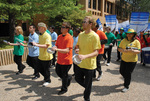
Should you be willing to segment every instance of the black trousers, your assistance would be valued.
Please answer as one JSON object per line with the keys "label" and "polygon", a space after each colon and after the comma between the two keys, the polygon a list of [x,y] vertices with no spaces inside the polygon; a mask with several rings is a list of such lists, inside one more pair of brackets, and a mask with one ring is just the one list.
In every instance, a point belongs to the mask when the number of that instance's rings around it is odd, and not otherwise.
{"label": "black trousers", "polygon": [[[112,46],[108,46],[110,47],[106,49],[104,49],[104,53],[103,58],[108,61],[106,62],[109,63],[110,63],[111,59]],[[106,58],[106,52],[108,57],[109,58]]]}
{"label": "black trousers", "polygon": [[99,54],[96,59],[97,63],[97,67],[94,71],[93,76],[95,79],[96,75],[96,70],[97,70],[100,76],[102,72],[101,67],[100,61],[103,55],[104,54]]}
{"label": "black trousers", "polygon": [[52,65],[55,65],[56,59],[56,50],[54,54],[53,53]]}
{"label": "black trousers", "polygon": [[136,65],[136,62],[126,62],[122,60],[120,66],[120,74],[123,76],[124,80],[124,87],[129,88],[129,87],[131,80],[131,75]]}
{"label": "black trousers", "polygon": [[72,77],[68,75],[68,73],[70,69],[72,64],[70,65],[61,65],[57,63],[56,65],[56,69],[55,70],[57,74],[62,80],[62,85],[61,90],[63,91],[67,91],[68,89],[67,90],[68,86],[68,83],[71,78]]}
{"label": "black trousers", "polygon": [[39,75],[38,66],[38,56],[32,57],[28,55],[27,57],[27,61],[26,59],[27,64],[33,68],[34,70],[34,75],[37,76],[41,76]]}
{"label": "black trousers", "polygon": [[85,88],[84,95],[84,99],[86,100],[90,100],[90,96],[92,87],[92,79],[94,71],[95,70],[91,70],[80,68],[79,66],[75,65],[76,66],[75,69],[75,79],[77,82],[78,83],[83,87]]}
{"label": "black trousers", "polygon": [[50,69],[49,69],[51,64],[51,60],[45,61],[38,59],[38,70],[44,77],[44,81],[47,82],[51,82],[50,77]]}
{"label": "black trousers", "polygon": [[14,62],[17,64],[19,72],[23,72],[23,70],[25,67],[26,66],[22,64],[22,56],[14,55]]}
{"label": "black trousers", "polygon": [[121,56],[119,50],[118,52],[118,47],[117,50],[117,59],[121,59]]}

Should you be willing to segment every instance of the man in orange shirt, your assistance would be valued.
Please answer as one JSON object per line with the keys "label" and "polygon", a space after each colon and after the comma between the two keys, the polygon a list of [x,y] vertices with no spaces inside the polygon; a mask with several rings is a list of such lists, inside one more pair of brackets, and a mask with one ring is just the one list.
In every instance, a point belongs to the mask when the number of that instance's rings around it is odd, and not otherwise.
{"label": "man in orange shirt", "polygon": [[62,79],[62,84],[61,91],[58,92],[58,96],[59,95],[66,93],[68,89],[67,89],[70,84],[72,77],[68,75],[68,71],[69,71],[73,62],[72,60],[72,56],[73,42],[73,37],[68,33],[69,27],[70,29],[70,24],[66,22],[63,22],[61,29],[62,34],[58,36],[55,46],[51,49],[57,51],[58,51],[58,55],[57,59],[56,70],[57,75]]}
{"label": "man in orange shirt", "polygon": [[102,73],[100,61],[104,53],[104,46],[107,42],[107,37],[103,31],[98,30],[99,26],[98,24],[93,28],[93,32],[94,30],[98,35],[100,39],[101,46],[101,50],[100,48],[99,53],[96,59],[97,61],[97,67],[95,71],[94,70],[94,74],[93,77],[96,78],[96,70],[97,70],[99,74],[97,78],[98,82],[99,81],[102,75]]}

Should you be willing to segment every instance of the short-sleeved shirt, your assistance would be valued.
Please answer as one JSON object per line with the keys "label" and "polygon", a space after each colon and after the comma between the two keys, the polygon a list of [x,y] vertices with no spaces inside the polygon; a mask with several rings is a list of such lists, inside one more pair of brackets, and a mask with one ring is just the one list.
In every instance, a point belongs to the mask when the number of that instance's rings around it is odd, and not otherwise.
{"label": "short-sleeved shirt", "polygon": [[46,32],[49,34],[51,34],[51,33],[47,28]]}
{"label": "short-sleeved shirt", "polygon": [[[132,41],[134,42],[128,41],[126,38],[122,40],[119,46],[119,48],[126,49],[126,47],[134,47],[139,49],[140,51],[141,47],[140,42],[137,40]],[[128,53],[122,53],[122,60],[126,62],[137,62],[138,58],[138,54]]]}
{"label": "short-sleeved shirt", "polygon": [[[39,56],[39,47],[33,46],[35,47],[28,47],[29,53],[28,55],[31,57],[34,57]],[[30,32],[29,38],[30,36],[29,41],[29,42],[33,42],[33,41],[37,43],[39,43],[39,37],[37,33],[36,32],[32,35]]]}
{"label": "short-sleeved shirt", "polygon": [[[58,35],[56,34],[58,33],[54,32],[50,34],[52,39],[53,40],[57,40]],[[54,44],[57,42],[52,42],[52,47],[56,45]]]}
{"label": "short-sleeved shirt", "polygon": [[75,47],[78,41],[78,35],[76,38],[74,35],[73,40],[74,40],[73,45],[73,55],[75,55],[76,54],[74,48],[75,50]]}
{"label": "short-sleeved shirt", "polygon": [[[103,31],[98,30],[96,33],[97,33],[101,41],[102,40],[107,40],[107,37]],[[99,54],[104,54],[104,44],[101,44],[101,49],[99,50]]]}
{"label": "short-sleeved shirt", "polygon": [[[39,48],[39,57],[38,58],[43,61],[47,61],[52,59],[53,57],[53,55],[48,53],[47,50],[47,48]],[[39,44],[45,45],[43,44],[46,44],[50,46],[48,47],[52,47],[51,41],[51,37],[46,31],[41,35],[39,35]]]}
{"label": "short-sleeved shirt", "polygon": [[[15,55],[22,56],[24,52],[24,46],[20,45],[16,46],[14,46],[14,49],[13,54]],[[23,42],[24,40],[24,39],[23,35],[19,34],[20,35],[15,35],[14,38],[14,43],[17,43],[17,40],[19,42]]]}
{"label": "short-sleeved shirt", "polygon": [[105,35],[106,34],[108,40],[109,41],[105,44],[108,45],[114,41],[115,39],[116,41],[116,38],[114,34],[110,32],[111,33],[107,33],[106,31]]}
{"label": "short-sleeved shirt", "polygon": [[[79,35],[77,44],[79,47],[79,54],[85,55],[93,53],[95,50],[99,50],[101,47],[99,36],[93,31],[89,32],[91,33],[85,34],[85,30],[83,33],[82,31]],[[97,65],[96,67],[96,55],[95,57],[87,58],[83,60],[82,61],[78,66],[81,68],[88,69],[88,70],[92,70],[96,69]]]}
{"label": "short-sleeved shirt", "polygon": [[72,37],[73,36],[73,32],[70,28],[69,33]]}
{"label": "short-sleeved shirt", "polygon": [[[117,34],[117,39],[121,39],[121,40],[125,38],[126,36],[127,35],[123,32],[122,34]],[[118,42],[118,47],[121,41],[116,41]]]}
{"label": "short-sleeved shirt", "polygon": [[61,65],[69,65],[73,63],[72,59],[72,55],[73,43],[73,38],[68,32],[64,37],[62,34],[58,36],[56,43],[57,48],[62,49],[64,49],[69,48],[69,52],[68,53],[64,53],[58,52],[57,63]]}

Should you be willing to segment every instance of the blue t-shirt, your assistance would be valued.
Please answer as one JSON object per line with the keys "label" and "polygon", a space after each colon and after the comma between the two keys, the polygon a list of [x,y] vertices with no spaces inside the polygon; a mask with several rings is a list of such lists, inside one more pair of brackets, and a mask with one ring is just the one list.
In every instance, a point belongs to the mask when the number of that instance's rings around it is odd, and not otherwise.
{"label": "blue t-shirt", "polygon": [[[39,47],[34,46],[33,48],[29,47],[28,46],[29,54],[27,54],[31,57],[34,57],[39,56]],[[33,41],[37,43],[39,43],[39,37],[37,33],[34,33],[33,36],[30,32],[29,38],[30,36],[29,41],[29,42],[33,42]]]}
{"label": "blue t-shirt", "polygon": [[74,35],[73,40],[74,40],[73,45],[73,55],[75,55],[76,54],[74,49],[78,41],[78,35],[76,38]]}
{"label": "blue t-shirt", "polygon": [[[52,39],[53,40],[57,40],[58,35],[56,34],[58,33],[54,32],[50,34]],[[55,42],[52,42],[52,47],[55,46]]]}

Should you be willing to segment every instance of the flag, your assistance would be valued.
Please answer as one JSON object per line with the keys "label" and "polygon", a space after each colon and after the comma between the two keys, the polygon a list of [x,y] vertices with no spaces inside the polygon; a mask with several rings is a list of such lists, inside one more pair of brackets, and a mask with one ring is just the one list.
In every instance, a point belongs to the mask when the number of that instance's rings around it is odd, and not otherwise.
{"label": "flag", "polygon": [[149,12],[133,12],[131,13],[130,24],[130,28],[134,29],[138,34],[142,31],[145,31],[146,30],[148,26]]}
{"label": "flag", "polygon": [[99,18],[96,20],[96,21],[99,26],[98,30],[104,31],[103,30],[103,28]]}

